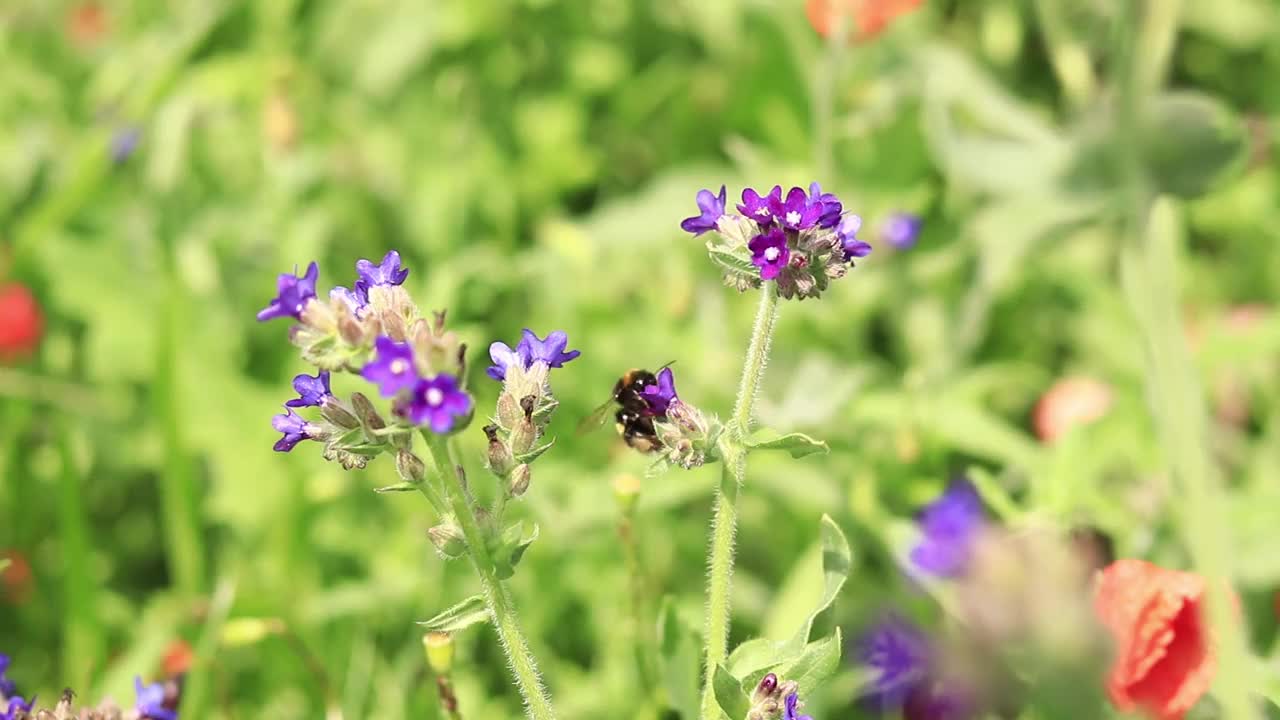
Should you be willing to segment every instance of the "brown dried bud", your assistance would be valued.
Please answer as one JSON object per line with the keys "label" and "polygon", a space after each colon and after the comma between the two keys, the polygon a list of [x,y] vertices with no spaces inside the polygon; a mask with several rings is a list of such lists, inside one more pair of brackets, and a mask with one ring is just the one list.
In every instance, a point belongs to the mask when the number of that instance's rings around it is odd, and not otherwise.
{"label": "brown dried bud", "polygon": [[510,495],[513,497],[520,497],[528,490],[531,480],[531,470],[529,465],[522,463],[514,468],[511,474],[509,486]]}
{"label": "brown dried bud", "polygon": [[538,438],[539,432],[529,417],[524,417],[519,420],[512,431],[510,440],[512,451],[518,455],[526,453],[531,449]]}
{"label": "brown dried bud", "polygon": [[338,400],[330,395],[321,406],[321,415],[327,420],[337,426],[347,430],[355,429],[361,426],[360,420]]}
{"label": "brown dried bud", "polygon": [[495,425],[485,426],[485,432],[489,436],[488,447],[488,462],[491,471],[499,477],[506,477],[511,471],[514,465],[514,458],[511,450],[503,440],[497,436]]}
{"label": "brown dried bud", "polygon": [[386,422],[379,414],[367,397],[361,393],[357,392],[352,394],[351,398],[354,411],[367,433],[386,428]]}
{"label": "brown dried bud", "polygon": [[522,418],[522,413],[518,403],[512,395],[504,391],[498,399],[497,408],[497,420],[502,427],[509,429],[514,427]]}
{"label": "brown dried bud", "polygon": [[404,481],[416,484],[422,483],[426,475],[426,470],[424,462],[412,452],[402,449],[396,454],[396,464],[397,472]]}
{"label": "brown dried bud", "polygon": [[428,536],[442,557],[449,559],[455,559],[460,557],[465,553],[466,547],[465,538],[461,530],[456,524],[447,521],[428,529]]}

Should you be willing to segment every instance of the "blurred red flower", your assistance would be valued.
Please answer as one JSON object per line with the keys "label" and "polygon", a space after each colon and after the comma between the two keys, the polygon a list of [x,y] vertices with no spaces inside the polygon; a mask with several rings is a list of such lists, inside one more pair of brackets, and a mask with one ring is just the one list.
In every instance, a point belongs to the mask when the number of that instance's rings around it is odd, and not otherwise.
{"label": "blurred red flower", "polygon": [[869,39],[879,34],[897,17],[912,11],[921,5],[924,0],[806,0],[806,12],[811,25],[822,37],[827,37],[838,24],[841,14],[849,15],[854,32],[853,37],[857,39]]}
{"label": "blurred red flower", "polygon": [[17,550],[12,549],[0,551],[0,559],[9,561],[8,566],[0,571],[0,588],[4,599],[8,602],[15,605],[23,604],[30,598],[32,591],[33,579],[31,567],[23,553]]}
{"label": "blurred red flower", "polygon": [[105,10],[100,3],[90,1],[77,4],[70,11],[66,20],[66,29],[71,38],[78,44],[85,46],[94,44],[104,36],[108,29],[108,18]]}
{"label": "blurred red flower", "polygon": [[165,677],[175,677],[185,674],[190,668],[194,660],[194,651],[190,644],[181,638],[171,642],[166,651],[162,661],[162,669]]}
{"label": "blurred red flower", "polygon": [[1105,684],[1111,700],[1121,711],[1143,710],[1149,717],[1161,720],[1179,720],[1210,687],[1217,666],[1202,610],[1205,580],[1194,574],[1166,569],[1141,560],[1121,559],[1101,571],[1095,598],[1095,610],[1114,641],[1116,655]]}
{"label": "blurred red flower", "polygon": [[1090,423],[1104,416],[1110,408],[1113,400],[1111,388],[1101,381],[1087,377],[1073,377],[1059,380],[1041,397],[1034,409],[1033,422],[1037,436],[1044,442],[1052,443],[1075,426]]}
{"label": "blurred red flower", "polygon": [[35,351],[43,332],[43,317],[36,299],[25,286],[18,284],[0,285],[0,362],[27,357]]}

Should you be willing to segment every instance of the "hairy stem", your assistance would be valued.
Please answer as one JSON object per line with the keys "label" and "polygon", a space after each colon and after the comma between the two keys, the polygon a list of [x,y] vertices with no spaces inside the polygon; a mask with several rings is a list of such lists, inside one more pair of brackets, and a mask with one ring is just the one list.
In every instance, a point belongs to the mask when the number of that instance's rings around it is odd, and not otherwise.
{"label": "hairy stem", "polygon": [[480,579],[484,596],[491,615],[493,624],[510,665],[517,687],[525,702],[528,717],[534,720],[553,720],[555,716],[549,696],[542,684],[534,659],[518,622],[513,604],[505,587],[499,578],[482,529],[472,506],[469,493],[464,485],[463,470],[456,458],[455,446],[444,437],[424,429],[423,433],[435,465],[447,488],[448,501],[466,541],[467,552]]}
{"label": "hairy stem", "polygon": [[744,439],[749,432],[754,402],[764,373],[777,317],[777,288],[774,282],[764,282],[731,421],[721,441],[723,456],[721,480],[716,494],[710,554],[705,629],[705,667],[701,714],[702,720],[719,720],[720,712],[715,699],[712,681],[716,667],[727,659],[731,609],[731,586],[735,549],[734,545],[739,491],[745,478],[746,462]]}

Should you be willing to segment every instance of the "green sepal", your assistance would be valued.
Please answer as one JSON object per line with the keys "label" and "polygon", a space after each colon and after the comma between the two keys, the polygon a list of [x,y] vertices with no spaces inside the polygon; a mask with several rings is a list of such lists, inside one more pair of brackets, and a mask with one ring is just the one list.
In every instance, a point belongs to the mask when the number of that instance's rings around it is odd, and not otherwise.
{"label": "green sepal", "polygon": [[493,554],[496,573],[500,579],[508,579],[514,574],[515,568],[519,563],[529,546],[538,538],[539,528],[536,523],[532,524],[532,529],[526,535],[526,521],[520,521],[507,528],[493,549]]}
{"label": "green sepal", "polygon": [[418,490],[418,484],[410,482],[405,481],[394,484],[373,489],[377,493],[388,493],[413,492]]}
{"label": "green sepal", "polygon": [[713,689],[716,701],[723,713],[729,718],[736,720],[745,718],[750,709],[750,703],[749,698],[741,683],[731,675],[723,665],[717,665],[712,679]]}
{"label": "green sepal", "polygon": [[555,438],[553,438],[541,446],[532,448],[527,452],[515,455],[515,464],[526,464],[531,463],[552,447],[555,443]]}
{"label": "green sepal", "polygon": [[428,632],[436,632],[455,633],[476,624],[490,621],[490,613],[482,595],[474,595],[443,611],[430,619],[418,622]]}
{"label": "green sepal", "polygon": [[790,453],[793,458],[801,458],[812,454],[829,452],[829,447],[825,441],[818,440],[802,433],[793,433],[781,434],[766,428],[755,431],[743,444],[750,450],[784,450]]}

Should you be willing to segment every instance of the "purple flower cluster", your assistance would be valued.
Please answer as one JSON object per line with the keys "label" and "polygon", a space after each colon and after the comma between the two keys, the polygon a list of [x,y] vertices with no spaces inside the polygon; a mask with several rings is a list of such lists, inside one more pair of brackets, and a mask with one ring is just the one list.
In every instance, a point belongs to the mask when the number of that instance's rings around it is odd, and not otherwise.
{"label": "purple flower cluster", "polygon": [[396,412],[415,425],[426,426],[436,433],[446,433],[453,429],[457,420],[465,417],[472,411],[472,397],[459,387],[456,377],[446,374],[424,377],[419,374],[412,347],[405,343],[398,343],[385,335],[375,341],[375,356],[361,371],[361,376],[378,386],[381,396],[397,398]]}
{"label": "purple flower cluster", "polygon": [[808,194],[800,187],[791,187],[784,199],[782,186],[776,184],[768,195],[762,196],[752,188],[743,189],[742,203],[736,207],[743,215],[755,221],[764,229],[775,225],[794,231],[806,230],[814,227],[833,228],[839,223],[843,210],[842,202],[833,194],[822,192],[820,183],[812,182]]}
{"label": "purple flower cluster", "polygon": [[285,403],[285,413],[275,415],[272,419],[272,427],[278,432],[282,433],[282,437],[275,443],[274,448],[277,452],[288,452],[305,439],[317,439],[317,428],[309,423],[301,416],[294,412],[294,408],[311,407],[321,407],[333,397],[330,388],[330,372],[321,370],[315,377],[304,374],[297,375],[293,380],[293,387],[300,397],[289,400]]}
{"label": "purple flower cluster", "polygon": [[920,629],[897,616],[890,616],[874,627],[862,638],[858,651],[859,660],[868,668],[876,673],[864,702],[872,710],[884,712],[900,712],[904,720],[964,720],[974,715],[974,710],[967,694],[953,683],[945,681],[937,675],[935,653],[928,639]]}
{"label": "purple flower cluster", "polygon": [[517,365],[526,370],[539,362],[546,364],[548,368],[559,368],[580,355],[580,351],[576,350],[567,351],[567,335],[564,331],[556,330],[548,334],[545,340],[539,339],[533,331],[527,328],[522,331],[522,337],[515,349],[500,341],[492,343],[490,347],[490,356],[493,363],[486,371],[487,375],[497,381],[504,381],[509,367]]}
{"label": "purple flower cluster", "polygon": [[[367,259],[360,259],[356,265],[358,278],[354,284],[354,290],[341,286],[334,287],[329,293],[330,298],[341,298],[354,312],[363,309],[369,302],[369,290],[376,286],[393,286],[403,284],[409,273],[408,269],[401,268],[401,256],[396,250],[388,251],[378,265]],[[309,264],[306,274],[302,276],[286,273],[279,276],[277,284],[277,296],[256,316],[260,322],[286,317],[300,319],[308,301],[317,296],[316,286],[319,271],[317,263],[313,261]]]}
{"label": "purple flower cluster", "polygon": [[952,483],[942,495],[921,512],[920,524],[923,534],[921,541],[912,549],[910,556],[912,563],[920,570],[939,577],[953,577],[963,572],[968,563],[973,545],[984,525],[984,514],[981,500],[976,491],[968,481],[960,480]]}
{"label": "purple flower cluster", "polygon": [[12,697],[8,699],[7,708],[0,708],[0,720],[16,720],[19,718],[25,718],[32,709],[36,698],[26,702],[22,697]]}
{"label": "purple flower cluster", "polygon": [[10,657],[3,653],[0,653],[0,696],[9,697],[16,695],[17,691],[16,685],[13,680],[7,677],[6,674],[11,661]]}
{"label": "purple flower cluster", "polygon": [[380,263],[376,264],[367,259],[359,259],[356,264],[357,278],[352,289],[342,286],[336,286],[330,290],[329,297],[341,299],[356,314],[368,306],[370,289],[377,286],[395,286],[402,285],[408,277],[409,269],[401,267],[401,257],[398,251],[392,250],[386,253]]}
{"label": "purple flower cluster", "polygon": [[665,416],[672,402],[678,400],[674,382],[673,371],[668,367],[663,369],[658,373],[656,384],[645,386],[643,392],[650,412],[655,416]]}
{"label": "purple flower cluster", "polygon": [[140,677],[135,677],[135,687],[137,698],[135,709],[139,714],[140,720],[178,720],[178,713],[174,710],[166,707],[166,691],[163,683],[153,683],[149,685],[144,685]]}

